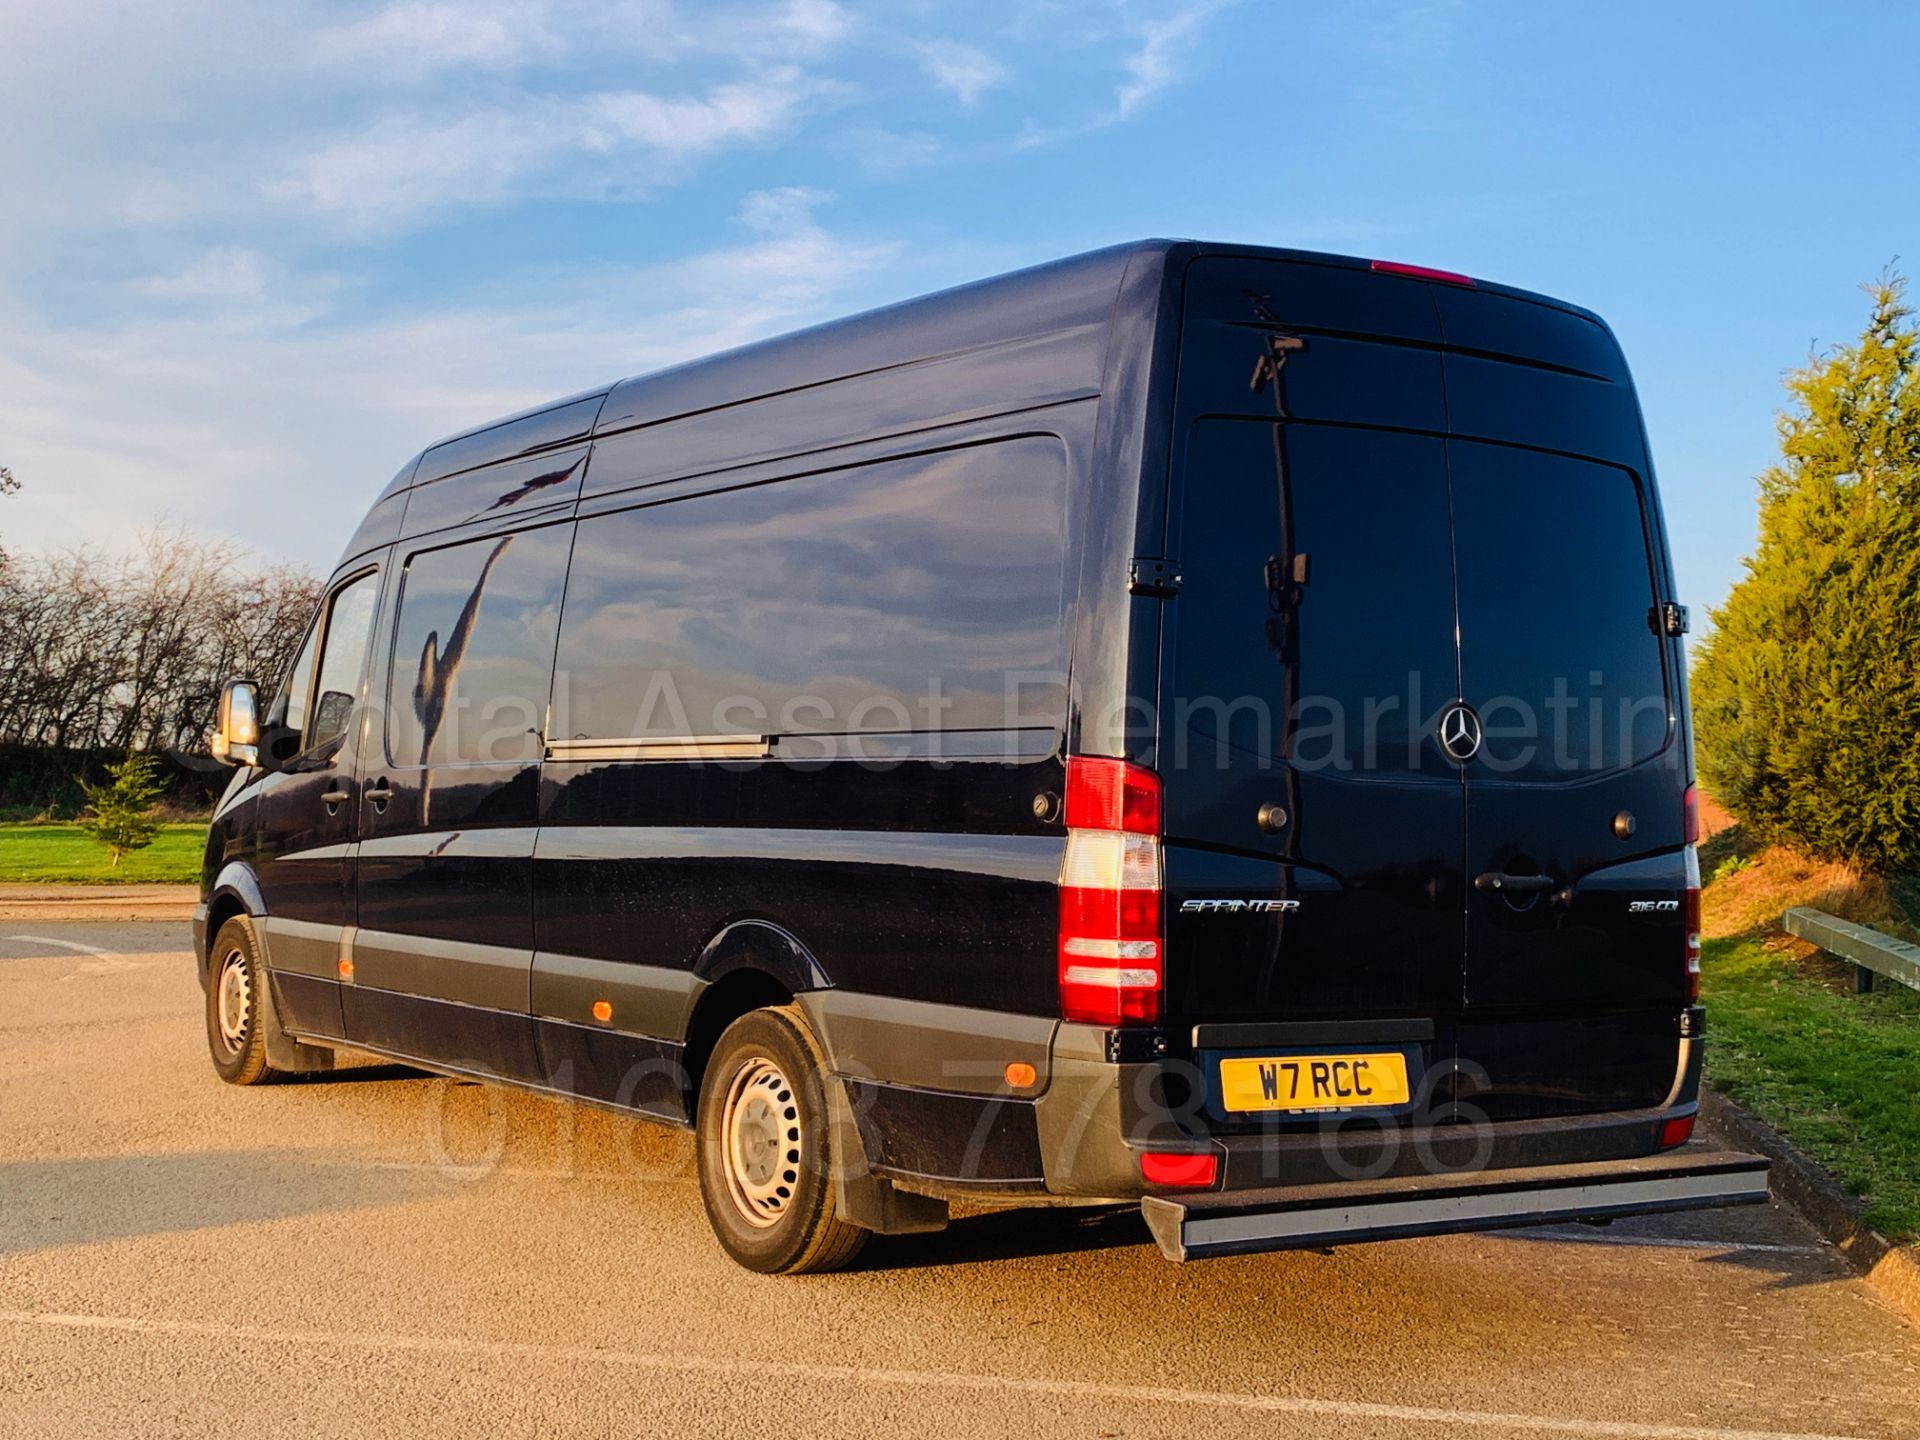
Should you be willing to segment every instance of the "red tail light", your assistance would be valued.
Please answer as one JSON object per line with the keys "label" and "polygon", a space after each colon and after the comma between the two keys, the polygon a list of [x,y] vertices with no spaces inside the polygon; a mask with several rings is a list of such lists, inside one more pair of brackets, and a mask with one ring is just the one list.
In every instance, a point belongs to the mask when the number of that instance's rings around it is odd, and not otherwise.
{"label": "red tail light", "polygon": [[1143,1152],[1140,1156],[1141,1175],[1150,1184],[1170,1186],[1205,1187],[1215,1184],[1218,1171],[1217,1155],[1211,1153],[1203,1154],[1159,1152]]}
{"label": "red tail light", "polygon": [[1068,760],[1064,817],[1067,828],[1116,831],[1159,837],[1161,823],[1161,783],[1154,771],[1119,760],[1076,757]]}
{"label": "red tail light", "polygon": [[1058,965],[1062,1017],[1069,1021],[1109,1025],[1158,1023],[1161,1012],[1161,785],[1153,771],[1115,759],[1071,757],[1067,765],[1065,812],[1068,835],[1060,882]]}
{"label": "red tail light", "polygon": [[1470,277],[1456,272],[1384,260],[1372,260],[1370,269],[1376,273],[1390,274],[1475,288],[1477,283]]}
{"label": "red tail light", "polygon": [[1683,841],[1688,844],[1697,844],[1700,838],[1700,817],[1697,785],[1688,785],[1684,793],[1683,800]]}
{"label": "red tail light", "polygon": [[1661,1149],[1674,1148],[1687,1142],[1691,1138],[1696,1118],[1694,1114],[1666,1120],[1662,1126],[1658,1143]]}

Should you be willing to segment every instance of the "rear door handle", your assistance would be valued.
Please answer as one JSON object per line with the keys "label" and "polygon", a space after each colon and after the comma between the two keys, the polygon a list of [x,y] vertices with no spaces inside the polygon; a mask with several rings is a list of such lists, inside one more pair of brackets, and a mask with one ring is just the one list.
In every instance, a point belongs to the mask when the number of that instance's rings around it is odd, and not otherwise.
{"label": "rear door handle", "polygon": [[1501,872],[1486,872],[1475,877],[1474,884],[1476,890],[1517,894],[1536,894],[1556,888],[1557,883],[1552,877],[1544,875],[1514,875]]}
{"label": "rear door handle", "polygon": [[383,810],[394,794],[393,789],[382,782],[363,791],[363,798],[374,805],[376,810]]}
{"label": "rear door handle", "polygon": [[330,807],[336,807],[349,798],[347,791],[340,789],[335,789],[322,793],[321,800]]}

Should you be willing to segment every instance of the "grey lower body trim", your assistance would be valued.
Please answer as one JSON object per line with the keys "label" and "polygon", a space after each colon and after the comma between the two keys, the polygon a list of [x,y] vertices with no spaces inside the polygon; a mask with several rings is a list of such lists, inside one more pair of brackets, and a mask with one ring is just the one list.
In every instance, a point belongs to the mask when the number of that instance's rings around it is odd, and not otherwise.
{"label": "grey lower body trim", "polygon": [[531,950],[362,929],[352,934],[353,981],[370,987],[493,1010],[527,1014],[533,954]]}
{"label": "grey lower body trim", "polygon": [[[1059,1024],[1056,1019],[858,993],[835,988],[803,993],[797,1001],[822,1042],[834,1073],[845,1077],[961,1094],[1034,1096],[1048,1085],[1052,1037]],[[1005,1073],[1009,1063],[1032,1064],[1037,1077],[1034,1085],[1009,1093]]]}
{"label": "grey lower body trim", "polygon": [[267,966],[272,970],[336,981],[340,975],[340,962],[350,954],[354,930],[350,926],[263,916],[253,922],[265,948]]}
{"label": "grey lower body trim", "polygon": [[1369,1195],[1333,1188],[1321,1204],[1292,1191],[1283,1208],[1257,1209],[1258,1195],[1220,1197],[1233,1213],[1209,1214],[1209,1196],[1190,1203],[1168,1196],[1147,1196],[1141,1210],[1164,1254],[1176,1260],[1255,1251],[1318,1247],[1332,1244],[1765,1202],[1768,1194],[1766,1162],[1757,1156],[1677,1157],[1665,1174],[1658,1163],[1633,1162],[1611,1175],[1593,1166],[1572,1167],[1584,1173],[1571,1184],[1539,1170],[1522,1176],[1494,1171],[1435,1195],[1411,1194],[1386,1183]]}
{"label": "grey lower body trim", "polygon": [[346,1048],[400,1062],[430,1073],[458,1079],[467,1079],[547,1096],[635,1119],[661,1124],[680,1130],[691,1129],[690,1123],[674,1116],[645,1111],[577,1091],[489,1071],[478,1067],[423,1057],[403,1049],[369,1043],[362,1038],[347,1042]]}
{"label": "grey lower body trim", "polygon": [[[680,1042],[685,1040],[688,1019],[707,982],[686,971],[660,966],[542,952],[533,956],[531,980],[531,1009],[534,1016],[590,1025],[604,1024],[607,1028]],[[594,1003],[605,1000],[611,1007],[611,1019],[598,1023],[593,1014]]]}
{"label": "grey lower body trim", "polygon": [[1158,1064],[1111,1062],[1106,1059],[1105,1029],[1096,1026],[1061,1023],[1052,1042],[1049,1082],[1035,1109],[1048,1190],[1055,1195],[1086,1200],[1117,1200],[1139,1197],[1143,1186],[1135,1145],[1156,1144],[1172,1149],[1192,1146],[1193,1138],[1181,1131],[1166,1110],[1156,1105]]}

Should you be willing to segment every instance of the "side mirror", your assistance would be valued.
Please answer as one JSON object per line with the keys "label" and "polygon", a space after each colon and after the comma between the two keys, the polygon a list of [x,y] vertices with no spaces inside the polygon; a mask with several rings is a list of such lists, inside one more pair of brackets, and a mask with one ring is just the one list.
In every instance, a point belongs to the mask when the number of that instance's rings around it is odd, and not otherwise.
{"label": "side mirror", "polygon": [[217,723],[209,738],[210,751],[215,758],[231,765],[257,765],[259,732],[257,689],[252,681],[236,680],[227,682],[220,694]]}

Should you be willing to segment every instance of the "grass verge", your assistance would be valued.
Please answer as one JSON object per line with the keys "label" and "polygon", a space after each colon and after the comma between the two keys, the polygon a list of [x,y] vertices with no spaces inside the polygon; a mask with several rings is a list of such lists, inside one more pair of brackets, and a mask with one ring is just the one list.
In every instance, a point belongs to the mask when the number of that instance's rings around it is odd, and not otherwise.
{"label": "grass verge", "polygon": [[95,884],[148,883],[197,883],[208,828],[203,822],[164,825],[150,846],[125,856],[117,868],[109,866],[106,850],[76,824],[0,824],[0,883]]}
{"label": "grass verge", "polygon": [[1886,981],[1866,997],[1849,994],[1851,970],[1784,938],[1751,934],[1706,941],[1703,959],[1703,991],[1709,1018],[1707,1067],[1713,1085],[1777,1128],[1866,1201],[1868,1223],[1892,1238],[1910,1242],[1920,1237],[1920,995]]}

